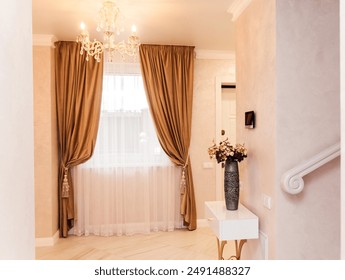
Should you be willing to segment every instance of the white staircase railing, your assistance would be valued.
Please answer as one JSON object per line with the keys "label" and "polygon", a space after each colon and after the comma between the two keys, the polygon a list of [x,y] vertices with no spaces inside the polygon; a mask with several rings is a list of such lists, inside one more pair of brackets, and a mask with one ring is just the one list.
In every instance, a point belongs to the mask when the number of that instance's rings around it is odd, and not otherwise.
{"label": "white staircase railing", "polygon": [[304,182],[303,177],[313,171],[330,161],[341,155],[340,154],[340,143],[337,143],[320,153],[308,160],[289,170],[282,175],[281,182],[281,186],[284,191],[290,194],[294,194],[294,195],[299,193],[303,190],[304,186]]}

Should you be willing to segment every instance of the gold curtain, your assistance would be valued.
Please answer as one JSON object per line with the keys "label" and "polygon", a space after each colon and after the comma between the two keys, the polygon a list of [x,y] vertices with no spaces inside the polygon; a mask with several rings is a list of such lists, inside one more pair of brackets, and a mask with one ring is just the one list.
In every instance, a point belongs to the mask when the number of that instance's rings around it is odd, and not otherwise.
{"label": "gold curtain", "polygon": [[100,115],[103,72],[103,61],[98,63],[93,59],[87,62],[84,55],[80,55],[80,44],[73,42],[61,41],[55,43],[55,80],[58,132],[59,164],[59,175],[58,179],[59,199],[59,219],[60,237],[67,237],[69,229],[73,228],[74,220],[74,209],[73,186],[70,172],[70,168],[86,161],[92,156],[96,140]]}
{"label": "gold curtain", "polygon": [[181,213],[184,219],[184,223],[190,231],[197,228],[196,221],[197,217],[191,164],[189,154],[189,150],[191,134],[191,125],[193,94],[194,49],[194,47],[186,46],[173,46],[151,45],[142,44],[139,51],[143,78],[148,101],[150,109],[155,125],[158,138],[163,149],[173,163],[183,167],[183,179],[181,182]]}

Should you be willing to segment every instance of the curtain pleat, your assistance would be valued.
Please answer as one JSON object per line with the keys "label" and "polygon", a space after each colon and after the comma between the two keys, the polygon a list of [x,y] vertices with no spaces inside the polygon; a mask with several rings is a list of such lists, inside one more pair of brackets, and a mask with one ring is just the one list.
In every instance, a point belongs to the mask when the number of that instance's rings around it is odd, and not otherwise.
{"label": "curtain pleat", "polygon": [[184,218],[184,223],[190,231],[196,229],[196,220],[197,218],[191,164],[189,154],[189,150],[191,135],[191,126],[193,95],[194,50],[193,46],[172,46],[152,45],[142,44],[139,50],[143,79],[151,113],[152,114],[159,141],[163,149],[173,163],[183,167],[184,180],[181,181],[181,213]]}
{"label": "curtain pleat", "polygon": [[72,179],[70,171],[71,167],[78,165],[88,160],[92,155],[96,141],[99,121],[101,102],[103,70],[103,61],[98,63],[93,59],[86,61],[85,56],[80,55],[80,46],[77,42],[60,41],[55,43],[55,83],[57,114],[59,159],[59,175],[58,179],[59,199],[59,221],[60,237],[67,237],[69,229],[73,228],[74,222],[74,191]]}

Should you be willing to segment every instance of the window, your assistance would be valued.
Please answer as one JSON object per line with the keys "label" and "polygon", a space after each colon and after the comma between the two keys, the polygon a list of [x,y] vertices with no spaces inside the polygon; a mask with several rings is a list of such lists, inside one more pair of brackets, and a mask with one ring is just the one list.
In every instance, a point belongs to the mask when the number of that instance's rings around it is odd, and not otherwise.
{"label": "window", "polygon": [[123,166],[146,165],[155,165],[170,164],[170,161],[164,153],[160,146],[150,114],[142,79],[140,73],[125,74],[121,73],[108,73],[104,75],[103,83],[102,104],[98,136],[94,154],[89,163],[105,166]]}
{"label": "window", "polygon": [[130,64],[125,66],[116,64],[106,64],[103,83],[102,106],[97,141],[93,155],[89,161],[73,169],[72,173],[75,189],[76,221],[72,232],[77,235],[87,235],[92,234],[104,236],[143,233],[148,233],[152,231],[169,231],[182,226],[180,211],[180,188],[181,168],[173,165],[161,148],[150,116],[139,65]]}

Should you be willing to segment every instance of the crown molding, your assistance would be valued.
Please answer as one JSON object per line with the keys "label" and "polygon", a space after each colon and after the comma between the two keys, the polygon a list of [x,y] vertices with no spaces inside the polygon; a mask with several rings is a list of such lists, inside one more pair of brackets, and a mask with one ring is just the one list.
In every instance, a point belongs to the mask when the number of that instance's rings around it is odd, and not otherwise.
{"label": "crown molding", "polygon": [[33,45],[36,46],[43,46],[54,47],[54,43],[58,40],[57,39],[54,35],[46,34],[33,34]]}
{"label": "crown molding", "polygon": [[251,2],[253,0],[234,0],[231,4],[227,11],[228,13],[232,14],[232,20],[233,22],[237,20],[238,18],[242,13],[248,6]]}
{"label": "crown molding", "polygon": [[201,49],[197,49],[195,50],[196,54],[196,59],[220,59],[235,60],[235,53],[232,51],[227,51],[209,50]]}

